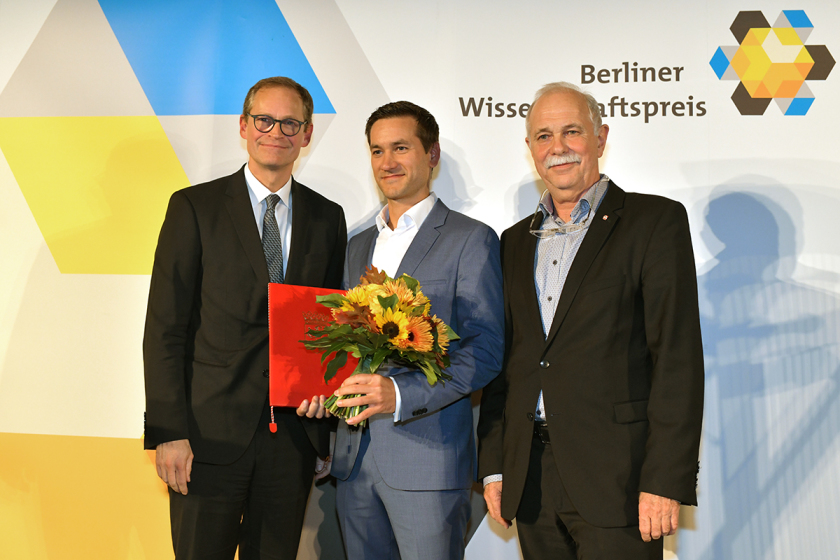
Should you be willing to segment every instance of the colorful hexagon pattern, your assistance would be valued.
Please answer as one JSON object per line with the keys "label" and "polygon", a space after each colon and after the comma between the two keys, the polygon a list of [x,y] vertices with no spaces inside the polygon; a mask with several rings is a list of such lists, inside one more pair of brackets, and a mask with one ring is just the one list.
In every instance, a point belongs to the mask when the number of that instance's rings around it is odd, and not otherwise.
{"label": "colorful hexagon pattern", "polygon": [[825,45],[806,45],[805,42],[813,29],[812,23],[803,10],[784,10],[771,27],[761,11],[740,11],[730,29],[739,44],[735,46],[719,46],[710,61],[711,67],[720,80],[739,80],[739,84],[731,97],[741,115],[762,115],[773,99],[785,115],[805,115],[813,104],[814,96],[810,88],[805,84],[805,80],[825,80],[836,62]]}

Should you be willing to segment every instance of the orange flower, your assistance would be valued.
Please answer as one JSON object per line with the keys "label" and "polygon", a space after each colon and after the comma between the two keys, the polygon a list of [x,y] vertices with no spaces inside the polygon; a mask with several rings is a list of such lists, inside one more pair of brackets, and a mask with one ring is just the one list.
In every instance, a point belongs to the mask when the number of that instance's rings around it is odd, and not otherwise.
{"label": "orange flower", "polygon": [[410,317],[406,328],[408,335],[406,339],[399,341],[398,346],[402,348],[411,349],[421,352],[429,352],[433,349],[434,339],[431,330],[431,326],[428,320],[422,317]]}
{"label": "orange flower", "polygon": [[448,349],[449,341],[448,331],[443,321],[439,319],[435,316],[428,320],[433,326],[434,336],[441,353],[446,353]]}
{"label": "orange flower", "polygon": [[403,280],[387,280],[383,286],[384,290],[383,297],[388,297],[392,295],[396,295],[398,299],[397,308],[401,311],[407,314],[411,313],[412,309],[414,305],[415,297],[414,293],[408,288]]}

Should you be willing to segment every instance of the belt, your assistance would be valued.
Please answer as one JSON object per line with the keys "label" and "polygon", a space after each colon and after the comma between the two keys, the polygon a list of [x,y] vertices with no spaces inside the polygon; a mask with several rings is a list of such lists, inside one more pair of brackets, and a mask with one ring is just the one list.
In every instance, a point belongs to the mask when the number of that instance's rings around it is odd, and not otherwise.
{"label": "belt", "polygon": [[544,444],[550,444],[550,438],[549,434],[548,423],[546,422],[534,421],[534,438],[538,439]]}

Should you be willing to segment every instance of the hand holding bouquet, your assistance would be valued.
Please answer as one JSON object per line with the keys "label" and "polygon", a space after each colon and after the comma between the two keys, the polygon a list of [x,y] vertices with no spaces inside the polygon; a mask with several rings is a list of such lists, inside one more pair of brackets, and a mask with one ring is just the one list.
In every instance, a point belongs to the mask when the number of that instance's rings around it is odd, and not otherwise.
{"label": "hand holding bouquet", "polygon": [[[346,362],[348,353],[360,361],[353,373],[374,373],[386,360],[422,370],[431,386],[452,378],[443,370],[449,366],[448,346],[450,341],[460,338],[451,328],[435,316],[430,316],[431,303],[423,293],[417,280],[405,274],[395,280],[371,266],[359,284],[344,295],[336,294],[317,296],[316,301],[329,308],[334,322],[320,330],[307,331],[312,340],[301,341],[308,348],[322,351],[322,363],[330,357],[324,377],[328,382]],[[346,418],[358,415],[367,405],[340,408],[336,401],[357,395],[346,395],[341,397],[331,396],[324,405],[331,413]]]}

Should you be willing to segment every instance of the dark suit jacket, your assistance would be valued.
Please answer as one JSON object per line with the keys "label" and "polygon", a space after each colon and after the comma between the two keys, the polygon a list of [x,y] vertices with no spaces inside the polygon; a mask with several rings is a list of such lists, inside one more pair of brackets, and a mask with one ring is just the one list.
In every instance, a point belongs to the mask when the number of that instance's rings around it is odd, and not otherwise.
{"label": "dark suit jacket", "polygon": [[[166,441],[189,439],[196,460],[224,465],[237,459],[245,450],[258,427],[268,392],[268,271],[242,168],[235,174],[173,193],[156,248],[143,345],[146,395],[145,448],[150,449]],[[292,187],[292,239],[285,279],[290,284],[337,288],[341,283],[346,242],[346,224],[341,207],[293,180]],[[321,456],[328,454],[328,423],[304,422],[309,438]]]}
{"label": "dark suit jacket", "polygon": [[543,389],[551,442],[549,446],[565,488],[584,520],[602,528],[638,524],[638,492],[645,491],[696,506],[695,488],[702,415],[704,375],[694,260],[686,212],[681,204],[661,197],[628,193],[611,183],[571,267],[547,339],[543,333],[534,280],[536,238],[529,233],[530,216],[504,232],[501,242],[505,291],[507,349],[503,373],[484,390],[481,409],[479,476],[503,473],[502,515],[511,520],[517,513],[528,467],[534,415],[539,393]]}

